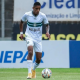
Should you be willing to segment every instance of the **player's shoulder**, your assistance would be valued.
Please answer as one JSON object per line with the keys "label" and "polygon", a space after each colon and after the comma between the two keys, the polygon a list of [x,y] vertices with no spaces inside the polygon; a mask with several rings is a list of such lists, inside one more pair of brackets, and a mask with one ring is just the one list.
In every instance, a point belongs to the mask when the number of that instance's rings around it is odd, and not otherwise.
{"label": "player's shoulder", "polygon": [[40,15],[45,16],[46,16],[44,13],[40,12]]}
{"label": "player's shoulder", "polygon": [[28,15],[32,14],[32,11],[28,11],[30,12],[26,12],[25,14]]}

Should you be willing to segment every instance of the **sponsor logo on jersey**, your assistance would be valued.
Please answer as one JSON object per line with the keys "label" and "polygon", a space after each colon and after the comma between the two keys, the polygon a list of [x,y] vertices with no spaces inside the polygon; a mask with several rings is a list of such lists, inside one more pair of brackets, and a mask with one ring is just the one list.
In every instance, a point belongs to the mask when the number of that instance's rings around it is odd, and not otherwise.
{"label": "sponsor logo on jersey", "polygon": [[28,29],[31,31],[35,31],[33,32],[37,31],[40,31],[40,28],[35,29],[31,28]]}

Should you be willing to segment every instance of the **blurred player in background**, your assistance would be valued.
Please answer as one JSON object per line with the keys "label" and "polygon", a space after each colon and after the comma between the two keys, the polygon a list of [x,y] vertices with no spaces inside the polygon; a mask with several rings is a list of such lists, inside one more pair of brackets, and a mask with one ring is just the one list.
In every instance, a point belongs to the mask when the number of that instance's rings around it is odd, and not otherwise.
{"label": "blurred player in background", "polygon": [[[42,39],[42,21],[46,26],[46,35],[50,40],[49,28],[49,24],[48,19],[47,19],[45,14],[41,12],[40,13],[41,4],[39,2],[35,2],[33,6],[33,11],[27,12],[24,14],[21,20],[20,25],[20,37],[22,41],[23,37],[23,22],[27,21],[27,26],[25,34],[26,41],[27,45],[28,53],[27,60],[28,70],[28,74],[27,79],[36,78],[36,74],[35,70],[39,65],[41,60],[42,52],[42,41],[41,43]],[[36,54],[36,60],[32,69],[32,61],[33,51],[33,47]]]}

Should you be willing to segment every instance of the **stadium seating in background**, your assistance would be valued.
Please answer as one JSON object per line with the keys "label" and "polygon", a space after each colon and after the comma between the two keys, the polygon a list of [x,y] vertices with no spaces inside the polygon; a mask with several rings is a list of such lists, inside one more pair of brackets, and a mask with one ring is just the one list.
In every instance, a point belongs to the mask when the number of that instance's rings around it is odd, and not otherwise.
{"label": "stadium seating in background", "polygon": [[[4,18],[5,22],[4,23],[5,33],[4,37],[11,37],[12,35],[11,36],[13,24],[13,18],[14,4],[14,0],[3,0],[5,1],[4,4],[5,2],[4,9],[4,13],[5,11],[4,15],[5,17]],[[0,38],[1,36],[1,0],[0,1]]]}
{"label": "stadium seating in background", "polygon": [[[79,40],[80,42],[80,23],[74,22],[76,23],[70,23],[72,22],[68,23],[66,22],[62,23],[50,22],[50,29],[51,39],[49,40]],[[12,36],[12,40],[17,40],[17,34],[21,33],[20,32],[19,29],[19,23],[17,22],[15,23],[14,24],[13,28],[12,32],[13,32]],[[48,40],[45,35],[46,31],[45,27],[43,24],[43,28],[42,35],[43,33],[42,38],[44,40]],[[25,33],[26,27],[26,23],[24,23],[23,32],[24,33]]]}

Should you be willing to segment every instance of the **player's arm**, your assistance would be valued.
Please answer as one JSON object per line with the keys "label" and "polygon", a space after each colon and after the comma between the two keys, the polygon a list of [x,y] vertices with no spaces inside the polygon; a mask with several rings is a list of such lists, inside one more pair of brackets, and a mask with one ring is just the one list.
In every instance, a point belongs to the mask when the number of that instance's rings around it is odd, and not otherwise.
{"label": "player's arm", "polygon": [[48,20],[45,14],[44,17],[43,21],[46,26],[46,35],[50,40],[50,36],[49,32],[50,28]]}
{"label": "player's arm", "polygon": [[25,13],[22,17],[21,21],[20,22],[20,38],[22,41],[23,37],[23,21],[24,23],[27,19],[27,14]]}
{"label": "player's arm", "polygon": [[20,38],[22,41],[23,37],[23,21],[21,19],[20,24]]}
{"label": "player's arm", "polygon": [[46,24],[46,35],[50,40],[50,36],[49,32],[50,28],[49,24]]}

